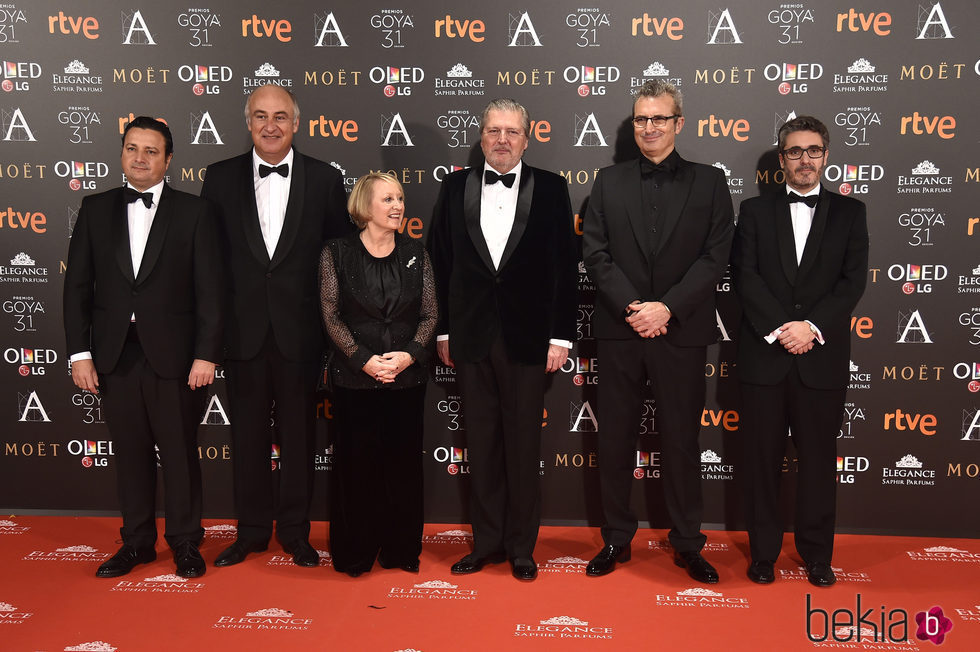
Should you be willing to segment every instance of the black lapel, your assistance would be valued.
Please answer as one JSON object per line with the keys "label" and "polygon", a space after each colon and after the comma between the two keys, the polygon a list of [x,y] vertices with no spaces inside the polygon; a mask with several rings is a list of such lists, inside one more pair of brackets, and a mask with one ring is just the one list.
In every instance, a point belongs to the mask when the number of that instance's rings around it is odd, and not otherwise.
{"label": "black lapel", "polygon": [[467,232],[479,256],[489,270],[495,271],[491,256],[480,224],[481,201],[483,180],[483,166],[473,166],[470,170],[465,179],[463,207],[464,211],[464,219]]}
{"label": "black lapel", "polygon": [[149,231],[136,282],[137,286],[146,281],[156,264],[166,239],[167,231],[171,222],[173,210],[173,203],[172,190],[164,183],[159,203]]}
{"label": "black lapel", "polygon": [[621,181],[620,188],[626,209],[627,218],[632,230],[639,249],[648,265],[650,264],[652,252],[648,251],[647,240],[647,221],[644,214],[642,200],[642,181],[640,169],[640,159],[636,159],[633,163],[625,168],[623,172],[624,177]]}
{"label": "black lapel", "polygon": [[667,203],[667,210],[664,216],[663,227],[658,246],[658,252],[667,244],[673,231],[676,227],[687,203],[694,184],[695,176],[695,167],[678,155],[679,160],[677,169],[671,184],[670,198]]}
{"label": "black lapel", "polygon": [[305,188],[306,175],[303,157],[294,149],[289,193],[281,232],[271,261],[270,268],[274,268],[281,263],[291,250],[299,229],[304,214]]}
{"label": "black lapel", "polygon": [[772,199],[778,250],[779,255],[785,274],[791,285],[795,283],[798,269],[792,217],[786,192],[784,190]]}
{"label": "black lapel", "polygon": [[829,212],[830,197],[821,185],[820,197],[815,210],[801,260],[798,274],[803,278],[815,263],[826,226]]}
{"label": "black lapel", "polygon": [[135,283],[128,222],[128,209],[123,197],[123,189],[119,188],[112,203],[111,231],[114,242],[114,247],[118,266],[125,277],[131,284]]}
{"label": "black lapel", "polygon": [[519,190],[513,225],[500,260],[499,269],[503,268],[517,247],[528,224],[535,186],[533,169],[525,163],[522,168]]}
{"label": "black lapel", "polygon": [[241,157],[241,167],[239,173],[241,183],[240,190],[244,214],[240,216],[246,240],[255,258],[264,265],[268,265],[270,260],[261,231],[257,209],[254,180],[252,152],[250,151]]}

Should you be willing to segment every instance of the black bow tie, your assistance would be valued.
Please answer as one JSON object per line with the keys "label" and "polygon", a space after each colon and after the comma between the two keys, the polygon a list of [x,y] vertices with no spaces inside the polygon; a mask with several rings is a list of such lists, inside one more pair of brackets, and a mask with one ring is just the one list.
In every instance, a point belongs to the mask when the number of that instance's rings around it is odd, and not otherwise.
{"label": "black bow tie", "polygon": [[819,199],[819,195],[802,196],[794,192],[788,192],[788,199],[789,203],[802,202],[811,208],[815,207]]}
{"label": "black bow tie", "polygon": [[502,175],[498,174],[492,170],[485,170],[485,184],[490,185],[500,181],[508,188],[512,187],[516,178],[516,173],[510,173]]}
{"label": "black bow tie", "polygon": [[127,203],[132,203],[141,200],[148,209],[153,205],[153,193],[149,192],[140,192],[130,187],[126,187],[124,190],[124,197]]}
{"label": "black bow tie", "polygon": [[280,174],[283,178],[288,177],[288,164],[283,163],[277,166],[270,166],[262,164],[259,165],[259,172],[260,178],[264,178],[274,172]]}
{"label": "black bow tie", "polygon": [[640,160],[641,175],[645,177],[658,172],[670,172],[671,168],[663,160],[660,164],[655,164],[648,159],[644,158]]}

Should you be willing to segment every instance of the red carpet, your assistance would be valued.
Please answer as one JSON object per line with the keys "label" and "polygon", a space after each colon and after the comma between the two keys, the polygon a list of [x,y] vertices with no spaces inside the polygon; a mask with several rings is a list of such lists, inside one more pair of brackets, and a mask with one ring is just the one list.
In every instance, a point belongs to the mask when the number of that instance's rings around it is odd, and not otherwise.
{"label": "red carpet", "polygon": [[[319,569],[299,568],[275,545],[234,568],[212,568],[198,580],[176,578],[171,555],[160,540],[157,562],[140,566],[124,578],[96,579],[94,569],[117,549],[118,518],[0,517],[0,649],[5,651],[64,650],[345,650],[434,652],[472,650],[811,650],[819,648],[861,650],[975,650],[980,648],[980,540],[838,535],[835,563],[840,581],[828,590],[811,587],[798,567],[789,535],[772,586],[756,586],[745,577],[747,540],[744,532],[710,532],[705,556],[718,568],[722,582],[710,587],[695,583],[673,563],[663,530],[640,530],[634,540],[633,559],[604,578],[585,577],[584,565],[600,547],[597,528],[543,527],[535,554],[541,573],[535,582],[521,583],[511,577],[508,564],[495,565],[467,577],[451,576],[449,566],[469,550],[468,526],[427,524],[419,575],[379,568],[356,579],[334,572],[325,552]],[[234,537],[234,527],[210,520],[202,552],[209,563]],[[313,545],[325,549],[325,523],[314,523]],[[932,641],[915,638],[919,629],[933,633]]]}

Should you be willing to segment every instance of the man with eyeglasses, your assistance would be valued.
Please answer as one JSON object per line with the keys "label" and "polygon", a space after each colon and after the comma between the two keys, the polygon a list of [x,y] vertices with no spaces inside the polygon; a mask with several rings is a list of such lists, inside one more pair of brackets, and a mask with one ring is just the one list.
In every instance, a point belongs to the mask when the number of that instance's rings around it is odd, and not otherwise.
{"label": "man with eyeglasses", "polygon": [[[329,164],[297,152],[291,145],[299,124],[299,107],[291,92],[271,83],[253,90],[245,103],[245,117],[254,147],[242,155],[208,165],[201,195],[217,205],[224,253],[230,280],[225,340],[227,348],[225,365],[231,425],[234,499],[238,525],[237,540],[216,557],[215,566],[228,566],[243,562],[249,553],[267,550],[275,520],[277,538],[298,566],[318,567],[319,555],[309,542],[309,513],[313,484],[315,394],[323,344],[317,276],[321,249],[326,239],[343,235],[352,228],[346,209],[346,194],[340,173]],[[271,463],[272,442],[279,444],[280,457],[277,470]]]}
{"label": "man with eyeglasses", "polygon": [[644,446],[660,449],[665,503],[672,525],[668,538],[675,552],[675,562],[697,581],[716,584],[719,574],[700,554],[707,538],[700,532],[702,512],[701,470],[698,438],[706,391],[704,371],[707,345],[718,341],[714,292],[727,267],[733,229],[733,209],[724,174],[717,168],[684,160],[675,149],[675,137],[684,127],[681,92],[672,85],[659,80],[645,83],[634,95],[632,119],[635,140],[642,157],[600,170],[593,187],[584,222],[584,261],[598,292],[593,326],[602,367],[597,416],[603,426],[598,441],[599,474],[605,523],[601,529],[604,547],[585,569],[588,576],[602,576],[630,558],[630,545],[638,524],[630,506],[638,429],[648,380],[656,403],[657,438]]}
{"label": "man with eyeglasses", "polygon": [[795,547],[804,562],[811,585],[831,586],[836,580],[831,564],[834,536],[836,481],[836,446],[849,376],[850,342],[850,316],[866,287],[869,242],[865,206],[861,201],[829,191],[819,183],[828,159],[829,130],[815,117],[799,116],[785,123],[778,132],[779,161],[785,177],[785,190],[745,200],[741,205],[732,258],[734,288],[744,309],[738,340],[737,367],[741,390],[740,430],[745,448],[744,480],[751,559],[747,577],[758,584],[774,582],[774,564],[780,552],[784,527],[780,517],[779,485],[788,429],[798,457],[795,520]]}
{"label": "man with eyeglasses", "polygon": [[538,571],[532,556],[540,522],[540,443],[545,389],[549,375],[563,366],[576,333],[577,287],[577,259],[567,181],[556,174],[524,164],[521,158],[529,143],[530,118],[526,109],[512,99],[495,99],[488,104],[481,116],[481,143],[485,164],[445,176],[433,213],[429,242],[439,305],[437,351],[442,363],[456,370],[462,396],[471,479],[470,513],[475,549],[452,566],[451,572],[458,575],[476,572],[488,564],[510,560],[513,576],[521,580],[534,580]]}

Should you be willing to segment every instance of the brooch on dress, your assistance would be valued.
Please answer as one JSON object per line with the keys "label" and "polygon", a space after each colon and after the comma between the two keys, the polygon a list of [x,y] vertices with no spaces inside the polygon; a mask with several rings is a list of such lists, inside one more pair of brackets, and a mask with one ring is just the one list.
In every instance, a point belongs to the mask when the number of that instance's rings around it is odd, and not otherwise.
{"label": "brooch on dress", "polygon": [[406,266],[408,268],[410,268],[416,261],[416,256],[413,256],[408,262]]}

